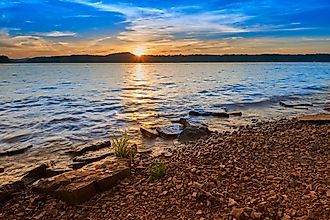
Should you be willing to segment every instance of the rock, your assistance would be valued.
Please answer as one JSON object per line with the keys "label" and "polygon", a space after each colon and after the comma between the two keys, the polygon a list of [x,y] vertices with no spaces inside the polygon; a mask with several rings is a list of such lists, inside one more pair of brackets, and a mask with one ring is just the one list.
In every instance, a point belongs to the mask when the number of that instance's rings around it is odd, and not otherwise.
{"label": "rock", "polygon": [[213,115],[212,116],[216,117],[220,117],[227,118],[229,117],[229,114],[225,112],[215,112],[211,114]]}
{"label": "rock", "polygon": [[179,120],[173,120],[172,123],[177,123],[181,124],[184,128],[189,127],[191,126],[189,121],[188,120],[184,118],[180,118]]}
{"label": "rock", "polygon": [[242,112],[237,112],[239,111],[235,112],[229,112],[228,114],[231,116],[242,116]]}
{"label": "rock", "polygon": [[294,108],[299,107],[310,107],[314,105],[310,103],[294,102],[290,102],[280,101],[280,105],[286,107]]}
{"label": "rock", "polygon": [[160,136],[161,137],[165,139],[171,139],[175,138],[182,132],[183,128],[183,126],[179,124],[175,124],[171,125],[167,125],[162,127],[157,127],[156,129]]}
{"label": "rock", "polygon": [[329,111],[330,111],[330,107],[325,107],[324,110]]}
{"label": "rock", "polygon": [[68,172],[63,173],[59,175],[49,178],[40,180],[33,185],[33,189],[37,191],[52,195],[57,198],[65,201],[71,204],[79,204],[90,199],[92,197],[98,192],[101,192],[107,190],[116,185],[117,182],[130,174],[129,164],[127,160],[120,160],[113,158],[107,158],[100,161],[87,165],[82,168]]}
{"label": "rock", "polygon": [[0,204],[7,202],[9,199],[10,201],[11,195],[9,192],[4,191],[0,191]]}
{"label": "rock", "polygon": [[102,148],[111,147],[111,143],[110,141],[106,141],[104,142],[96,142],[89,144],[85,144],[78,146],[75,150],[70,152],[71,153],[77,156],[79,156],[89,151],[96,151],[102,149]]}
{"label": "rock", "polygon": [[242,208],[238,208],[234,207],[231,212],[231,215],[235,217],[236,219],[240,219],[243,213],[244,213],[244,209]]}
{"label": "rock", "polygon": [[213,114],[210,112],[203,112],[191,111],[190,110],[189,115],[194,116],[210,116]]}
{"label": "rock", "polygon": [[252,217],[250,218],[260,219],[262,215],[262,213],[254,211],[252,211],[250,216]]}
{"label": "rock", "polygon": [[138,149],[137,153],[140,154],[147,154],[152,153],[152,150],[154,150],[150,148],[148,149]]}
{"label": "rock", "polygon": [[199,215],[203,214],[202,210],[198,210],[196,213],[196,215]]}
{"label": "rock", "polygon": [[157,131],[149,129],[144,127],[140,127],[140,130],[143,136],[150,138],[155,138],[159,137],[159,135]]}
{"label": "rock", "polygon": [[11,156],[23,153],[27,151],[29,149],[33,147],[33,145],[29,144],[26,145],[13,147],[9,149],[4,151],[0,151],[0,156]]}
{"label": "rock", "polygon": [[72,169],[66,168],[68,169],[64,168],[47,168],[45,172],[45,177],[47,177],[47,178],[62,174],[62,173],[72,171]]}
{"label": "rock", "polygon": [[85,162],[76,162],[71,164],[70,163],[69,167],[75,170],[81,168],[86,165],[88,164]]}
{"label": "rock", "polygon": [[29,185],[34,182],[41,178],[46,176],[46,170],[48,166],[45,164],[36,165],[36,166],[30,170],[26,172],[22,179],[22,180],[25,185]]}
{"label": "rock", "polygon": [[236,206],[238,204],[234,199],[230,198],[229,197],[228,204],[229,207]]}
{"label": "rock", "polygon": [[317,114],[315,115],[305,115],[297,117],[298,122],[312,123],[321,124],[326,123],[330,123],[330,114]]}
{"label": "rock", "polygon": [[209,136],[211,133],[207,127],[188,127],[184,129],[182,133],[178,136],[178,140],[181,142],[185,142],[194,141],[197,139],[204,137]]}
{"label": "rock", "polygon": [[207,116],[222,117],[227,117],[225,118],[229,117],[229,114],[225,112],[203,112],[191,111],[190,110],[189,115],[194,116]]}
{"label": "rock", "polygon": [[17,181],[16,181],[8,183],[1,185],[0,186],[0,203],[4,203],[11,199],[12,198],[12,194],[23,190],[25,187],[23,181],[19,180]]}
{"label": "rock", "polygon": [[3,173],[5,171],[4,167],[0,166],[0,173]]}
{"label": "rock", "polygon": [[173,156],[174,155],[170,152],[166,151],[165,153],[164,151],[164,157],[169,158]]}
{"label": "rock", "polygon": [[280,219],[283,220],[290,220],[291,219],[290,215],[286,214]]}
{"label": "rock", "polygon": [[103,159],[109,156],[115,155],[114,154],[113,150],[109,150],[107,151],[95,152],[91,152],[87,154],[80,156],[78,156],[74,158],[73,159],[74,162],[90,163],[98,161]]}

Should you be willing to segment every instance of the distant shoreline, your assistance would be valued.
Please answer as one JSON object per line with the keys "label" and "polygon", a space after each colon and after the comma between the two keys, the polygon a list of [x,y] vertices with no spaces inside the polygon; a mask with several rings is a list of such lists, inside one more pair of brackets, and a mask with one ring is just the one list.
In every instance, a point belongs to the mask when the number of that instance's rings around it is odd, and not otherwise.
{"label": "distant shoreline", "polygon": [[220,62],[330,62],[330,54],[266,54],[252,55],[244,54],[234,55],[236,54],[228,55],[203,55],[199,54],[187,55],[147,55],[137,56],[131,53],[116,53],[102,56],[92,55],[77,55],[61,56],[39,57],[20,59],[11,59],[6,56],[0,56],[0,63],[198,63],[203,62],[207,63]]}

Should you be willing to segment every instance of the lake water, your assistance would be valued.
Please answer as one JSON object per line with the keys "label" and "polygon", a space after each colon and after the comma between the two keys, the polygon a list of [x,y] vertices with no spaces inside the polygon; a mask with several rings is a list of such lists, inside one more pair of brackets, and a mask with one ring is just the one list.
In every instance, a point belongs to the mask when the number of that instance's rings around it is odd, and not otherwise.
{"label": "lake water", "polygon": [[[209,125],[211,129],[228,129],[251,122],[251,119],[270,119],[309,112],[320,112],[326,102],[330,100],[330,63],[192,63],[165,64],[10,64],[0,65],[0,151],[24,143],[30,143],[35,146],[29,153],[15,157],[0,158],[0,162],[6,166],[19,167],[16,163],[21,163],[21,166],[41,160],[54,159],[54,154],[61,161],[65,161],[63,154],[59,153],[71,148],[77,144],[94,140],[104,140],[121,134],[126,129],[143,148],[153,147],[158,142],[148,142],[142,139],[138,131],[140,126],[153,126],[169,123],[173,118],[186,117],[190,110],[201,110],[220,111],[224,108],[230,110],[239,110],[243,112],[243,117],[226,119],[209,118],[193,118]],[[278,105],[279,100],[293,100],[313,102],[314,106],[307,110],[287,109]]]}

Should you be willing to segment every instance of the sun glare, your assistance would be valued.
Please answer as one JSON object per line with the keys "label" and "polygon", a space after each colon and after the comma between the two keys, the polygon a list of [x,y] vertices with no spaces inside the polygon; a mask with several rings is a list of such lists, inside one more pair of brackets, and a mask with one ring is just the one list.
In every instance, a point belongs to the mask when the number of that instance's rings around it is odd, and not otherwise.
{"label": "sun glare", "polygon": [[134,51],[134,54],[138,56],[144,55],[145,52],[143,48],[139,47],[140,48],[136,48]]}

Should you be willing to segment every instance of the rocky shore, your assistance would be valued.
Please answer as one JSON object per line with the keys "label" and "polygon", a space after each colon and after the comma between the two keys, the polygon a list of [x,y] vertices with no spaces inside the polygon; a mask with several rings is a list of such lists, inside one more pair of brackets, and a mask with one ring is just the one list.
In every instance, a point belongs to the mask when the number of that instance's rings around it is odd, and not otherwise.
{"label": "rocky shore", "polygon": [[0,207],[0,219],[202,219],[329,219],[330,215],[330,127],[328,122],[321,124],[312,124],[295,120],[282,120],[274,122],[258,123],[245,127],[233,132],[213,133],[206,139],[200,139],[192,143],[179,145],[168,155],[163,155],[158,158],[167,164],[168,172],[164,178],[154,181],[149,180],[148,168],[155,159],[144,153],[137,155],[129,177],[123,180],[115,187],[108,191],[98,194],[88,201],[82,204],[73,206],[44,194],[36,193],[30,188],[16,194],[7,202]]}

